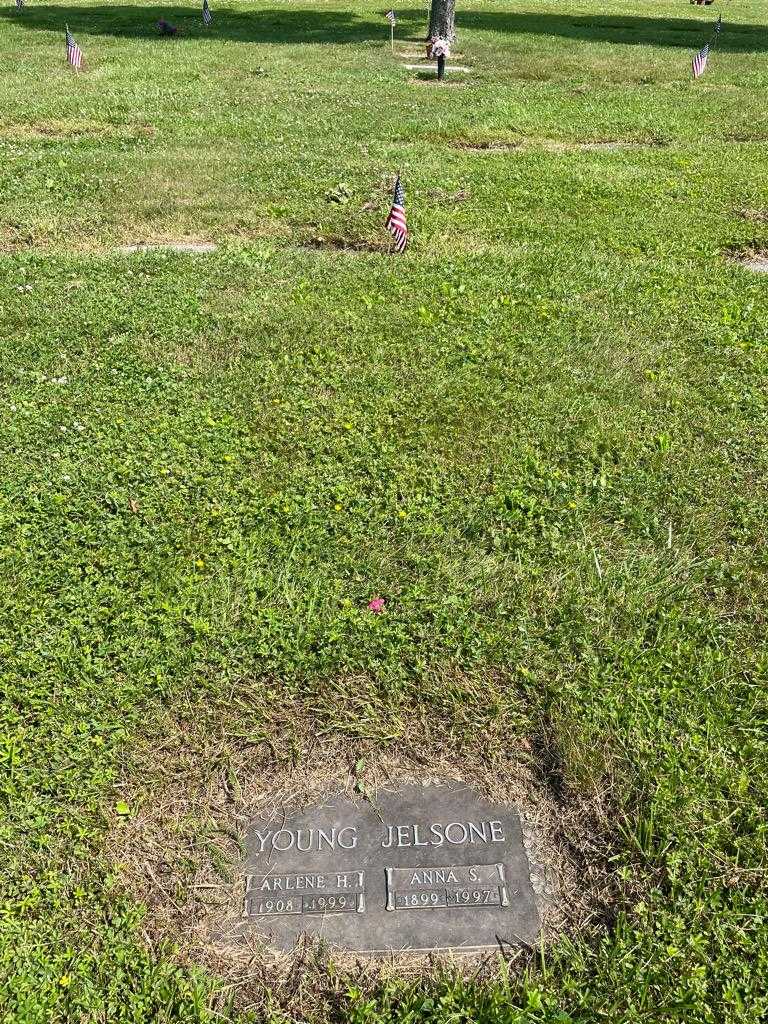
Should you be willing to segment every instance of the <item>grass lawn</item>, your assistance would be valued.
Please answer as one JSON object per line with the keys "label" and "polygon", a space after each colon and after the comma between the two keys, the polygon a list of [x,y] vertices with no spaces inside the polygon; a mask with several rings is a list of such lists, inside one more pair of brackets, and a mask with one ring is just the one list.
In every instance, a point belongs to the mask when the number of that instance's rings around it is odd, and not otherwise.
{"label": "grass lawn", "polygon": [[[459,0],[457,61],[473,70],[439,87],[391,55],[383,5],[315,0],[212,3],[214,26],[204,30],[197,5],[28,1],[24,14],[0,11],[0,852],[0,1018],[13,1023],[347,1020],[360,1024],[756,1022],[768,1016],[768,768],[766,476],[768,469],[768,279],[725,258],[735,248],[768,249],[768,8],[759,0],[697,8],[682,0]],[[253,1003],[156,926],[110,852],[121,830],[155,798],[146,748],[161,747],[169,726],[194,731],[199,750],[251,750],[277,773],[304,754],[285,740],[298,725],[361,758],[421,749],[451,760],[527,750],[564,809],[587,804],[600,828],[594,839],[616,882],[605,912],[529,954],[525,971],[500,966],[475,978],[441,969],[357,983],[355,970],[327,967],[302,1005]],[[395,171],[402,173],[413,243],[403,257],[389,255],[383,226]],[[116,253],[118,245],[178,239],[218,243],[211,256]],[[424,5],[398,10],[397,52],[416,54],[426,25]],[[725,27],[704,78],[692,83],[689,63],[721,10]],[[89,70],[78,77],[63,63],[65,21],[84,51]],[[159,16],[181,28],[176,40],[156,36]],[[373,596],[386,599],[382,615],[366,609]]]}

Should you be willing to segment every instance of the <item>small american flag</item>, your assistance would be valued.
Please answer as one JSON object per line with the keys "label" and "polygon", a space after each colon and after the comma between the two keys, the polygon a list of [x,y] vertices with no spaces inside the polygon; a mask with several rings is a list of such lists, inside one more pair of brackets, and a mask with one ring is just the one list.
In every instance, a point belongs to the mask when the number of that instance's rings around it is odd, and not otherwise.
{"label": "small american flag", "polygon": [[203,0],[202,9],[202,16],[205,27],[210,26],[212,20],[212,16],[209,7],[208,0]]}
{"label": "small american flag", "polygon": [[386,18],[393,26],[396,22],[396,18],[394,10],[391,9],[386,12]]}
{"label": "small american flag", "polygon": [[76,69],[81,69],[83,61],[83,54],[80,48],[74,39],[67,26],[66,29],[66,44],[67,60],[70,65]]}
{"label": "small american flag", "polygon": [[385,226],[395,239],[394,252],[401,253],[405,251],[408,239],[408,233],[404,203],[405,199],[404,191],[399,175],[395,183],[393,201]]}
{"label": "small american flag", "polygon": [[17,10],[20,12],[23,11],[25,4],[25,0],[15,0]]}
{"label": "small american flag", "polygon": [[692,67],[694,79],[699,78],[704,72],[706,70],[709,52],[709,42],[693,57]]}

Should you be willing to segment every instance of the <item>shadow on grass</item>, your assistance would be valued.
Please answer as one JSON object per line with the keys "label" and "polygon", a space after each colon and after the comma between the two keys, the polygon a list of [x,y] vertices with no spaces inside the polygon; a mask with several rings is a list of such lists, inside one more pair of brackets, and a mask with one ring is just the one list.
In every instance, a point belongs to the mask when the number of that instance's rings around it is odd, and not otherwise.
{"label": "shadow on grass", "polygon": [[[708,12],[704,17],[698,7],[689,18],[660,18],[637,16],[618,17],[604,16],[598,14],[585,16],[525,13],[508,15],[496,12],[473,12],[456,16],[461,28],[511,34],[540,34],[586,41],[645,46],[698,48],[713,34],[716,15]],[[768,49],[768,26],[729,23],[726,14],[717,48],[731,52],[759,52]]]}
{"label": "shadow on grass", "polygon": [[[350,44],[388,40],[388,27],[384,18],[357,15],[340,9],[331,11],[270,9],[244,12],[213,5],[214,22],[210,29],[205,29],[198,9],[168,5],[140,6],[74,6],[66,5],[28,5],[20,16],[13,7],[0,11],[0,19],[47,31],[63,31],[66,23],[74,33],[140,38],[160,37],[155,24],[161,17],[180,28],[180,39],[207,36],[215,40],[227,39],[269,43],[325,43]],[[472,12],[458,14],[458,28],[514,35],[541,35],[615,44],[697,48],[711,35],[715,15],[702,17],[698,7],[690,18],[614,17],[526,13]],[[718,48],[732,52],[756,52],[768,50],[768,26],[735,24],[725,21]],[[418,41],[426,27],[426,9],[398,10],[398,25]],[[408,38],[398,32],[401,42]]]}

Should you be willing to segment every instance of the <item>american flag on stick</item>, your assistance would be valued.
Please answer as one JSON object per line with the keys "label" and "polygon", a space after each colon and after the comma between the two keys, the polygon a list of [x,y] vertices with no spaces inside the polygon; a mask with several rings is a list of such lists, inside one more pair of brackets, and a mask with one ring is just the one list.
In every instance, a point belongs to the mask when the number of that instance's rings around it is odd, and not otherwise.
{"label": "american flag on stick", "polygon": [[693,75],[694,79],[698,79],[704,72],[706,70],[710,47],[708,42],[695,56],[693,59],[692,66]]}
{"label": "american flag on stick", "polygon": [[205,27],[209,27],[212,21],[212,17],[209,6],[208,0],[203,0],[202,9],[202,16]]}
{"label": "american flag on stick", "polygon": [[394,31],[396,20],[395,13],[393,9],[387,11],[385,16],[388,21],[390,25],[391,48],[394,55]]}
{"label": "american flag on stick", "polygon": [[404,190],[399,175],[395,183],[393,201],[385,226],[394,238],[394,252],[401,253],[405,251],[408,239],[408,233],[405,210],[405,199]]}
{"label": "american flag on stick", "polygon": [[67,25],[66,30],[66,50],[68,63],[75,69],[80,70],[83,63],[83,54],[80,48],[74,39]]}
{"label": "american flag on stick", "polygon": [[15,0],[16,8],[18,12],[22,12],[24,8],[25,4],[25,0]]}

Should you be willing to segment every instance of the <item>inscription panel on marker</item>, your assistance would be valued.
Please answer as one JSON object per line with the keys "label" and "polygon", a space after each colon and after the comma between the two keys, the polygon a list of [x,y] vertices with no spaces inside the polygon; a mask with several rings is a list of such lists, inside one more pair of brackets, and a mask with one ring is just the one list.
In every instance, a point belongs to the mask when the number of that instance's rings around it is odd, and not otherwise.
{"label": "inscription panel on marker", "polygon": [[385,953],[401,950],[496,948],[498,941],[535,943],[540,926],[519,819],[514,807],[487,804],[469,789],[449,785],[407,786],[396,792],[378,794],[374,801],[359,802],[338,794],[321,804],[303,809],[284,808],[275,818],[254,821],[247,832],[243,899],[223,937],[237,941],[257,933],[278,949],[291,949],[303,933],[322,937],[329,945],[360,952]]}
{"label": "inscription panel on marker", "polygon": [[387,910],[420,909],[427,910],[445,907],[475,909],[487,907],[505,907],[509,905],[503,863],[488,865],[472,865],[441,867],[386,868],[387,896]]}
{"label": "inscription panel on marker", "polygon": [[257,875],[247,875],[244,914],[248,917],[282,914],[329,914],[351,912],[363,913],[365,909],[365,872],[361,870],[348,872]]}

